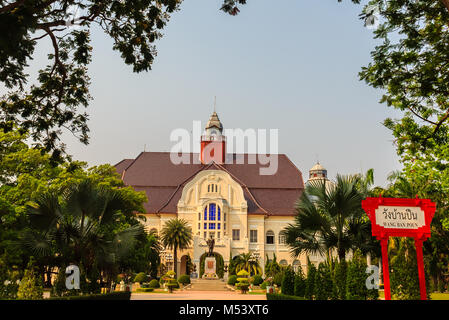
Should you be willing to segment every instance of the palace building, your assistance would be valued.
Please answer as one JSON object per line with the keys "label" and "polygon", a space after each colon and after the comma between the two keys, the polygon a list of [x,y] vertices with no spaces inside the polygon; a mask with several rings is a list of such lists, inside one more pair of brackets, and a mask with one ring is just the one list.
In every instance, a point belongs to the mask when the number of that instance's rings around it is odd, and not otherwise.
{"label": "palace building", "polygon": [[[148,232],[160,232],[166,221],[175,218],[186,219],[194,232],[191,247],[178,253],[178,261],[173,261],[173,254],[168,251],[164,252],[162,261],[170,270],[176,262],[179,275],[186,273],[187,262],[189,258],[199,272],[201,257],[209,250],[205,241],[211,237],[215,239],[214,252],[222,256],[225,265],[229,264],[230,260],[240,254],[249,252],[259,259],[260,266],[264,267],[267,257],[271,260],[275,254],[278,262],[283,265],[306,266],[306,256],[292,257],[282,231],[288,224],[294,222],[295,211],[294,206],[304,189],[303,175],[284,153],[277,155],[278,167],[273,175],[261,175],[259,170],[267,165],[260,162],[258,157],[251,157],[256,160],[250,162],[251,154],[226,154],[226,138],[223,134],[223,127],[215,111],[207,123],[204,134],[201,139],[201,153],[188,153],[186,163],[174,164],[168,152],[142,152],[134,159],[125,159],[115,165],[125,184],[146,193],[148,201],[145,205],[145,227]],[[309,179],[327,179],[327,171],[318,163],[310,171]],[[313,263],[323,259],[319,256],[308,256]]]}

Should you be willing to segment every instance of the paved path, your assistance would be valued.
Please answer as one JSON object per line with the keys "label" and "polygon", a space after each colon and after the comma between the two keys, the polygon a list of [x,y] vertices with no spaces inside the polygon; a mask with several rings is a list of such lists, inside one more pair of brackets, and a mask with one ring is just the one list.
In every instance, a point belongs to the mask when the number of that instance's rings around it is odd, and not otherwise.
{"label": "paved path", "polygon": [[187,290],[183,291],[176,291],[170,294],[168,293],[133,293],[130,300],[266,300],[266,295],[262,294],[241,294],[236,292],[230,291],[202,291]]}

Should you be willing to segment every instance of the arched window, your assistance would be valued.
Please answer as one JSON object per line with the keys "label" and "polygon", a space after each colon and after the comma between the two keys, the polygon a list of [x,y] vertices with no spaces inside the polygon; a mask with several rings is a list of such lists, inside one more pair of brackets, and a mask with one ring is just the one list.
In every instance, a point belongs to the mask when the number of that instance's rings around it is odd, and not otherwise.
{"label": "arched window", "polygon": [[220,230],[222,226],[220,222],[221,218],[221,207],[214,203],[211,203],[205,207],[204,210],[204,230]]}
{"label": "arched window", "polygon": [[149,233],[152,234],[156,235],[157,237],[158,233],[158,232],[156,228],[152,228]]}
{"label": "arched window", "polygon": [[213,203],[212,202],[209,206],[209,220],[211,221],[215,221],[216,219],[216,205]]}
{"label": "arched window", "polygon": [[281,231],[279,234],[279,244],[281,245],[285,245],[286,243],[286,235],[284,231]]}
{"label": "arched window", "polygon": [[274,244],[274,239],[275,235],[273,231],[270,230],[266,232],[266,244]]}
{"label": "arched window", "polygon": [[279,265],[283,266],[287,266],[288,264],[286,260],[284,259],[282,259],[279,263]]}
{"label": "arched window", "polygon": [[300,265],[300,261],[298,260],[294,260],[292,264],[294,272],[298,272],[299,267]]}

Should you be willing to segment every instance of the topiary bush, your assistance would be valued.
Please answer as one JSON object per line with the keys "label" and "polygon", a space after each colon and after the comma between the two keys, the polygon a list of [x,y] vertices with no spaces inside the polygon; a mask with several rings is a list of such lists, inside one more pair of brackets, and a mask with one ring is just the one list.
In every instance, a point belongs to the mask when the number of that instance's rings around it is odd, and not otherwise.
{"label": "topiary bush", "polygon": [[265,281],[260,285],[261,290],[262,288],[264,291],[267,287],[269,283]]}
{"label": "topiary bush", "polygon": [[233,286],[236,284],[237,280],[237,276],[236,275],[233,275],[229,276],[227,283],[230,285],[234,285]]}
{"label": "topiary bush", "polygon": [[315,276],[317,271],[315,265],[309,262],[308,263],[307,277],[306,281],[305,294],[305,298],[309,300],[312,300],[314,296],[315,292],[314,288],[315,280]]}
{"label": "topiary bush", "polygon": [[160,286],[159,281],[156,279],[154,279],[150,281],[148,287],[151,288],[159,288]]}
{"label": "topiary bush", "polygon": [[245,294],[249,289],[249,279],[248,279],[250,274],[245,270],[242,270],[237,273],[237,279],[238,283],[235,286],[240,290],[242,294]]}
{"label": "topiary bush", "polygon": [[362,258],[360,250],[356,250],[353,257],[352,261],[348,264],[346,284],[346,300],[365,300],[367,297],[366,278],[367,276],[365,272],[366,270],[366,263]]}
{"label": "topiary bush", "polygon": [[294,295],[299,297],[303,297],[305,296],[305,292],[306,282],[304,274],[300,265],[298,268],[298,270],[295,275],[294,284]]}
{"label": "topiary bush", "polygon": [[263,282],[262,276],[257,274],[258,275],[254,275],[253,277],[253,281],[252,284],[256,286],[258,286],[262,284]]}
{"label": "topiary bush", "polygon": [[135,282],[142,284],[143,282],[147,282],[148,281],[148,277],[147,276],[144,272],[141,272],[139,273],[135,276],[134,281]]}
{"label": "topiary bush", "polygon": [[346,283],[347,265],[347,261],[343,260],[336,264],[334,272],[334,282],[336,299],[342,300],[346,299]]}
{"label": "topiary bush", "polygon": [[189,284],[191,283],[190,276],[186,274],[179,276],[178,282],[184,285]]}
{"label": "topiary bush", "polygon": [[282,281],[281,287],[282,289],[282,294],[289,295],[294,295],[294,284],[295,276],[294,272],[290,266],[289,268],[288,268],[284,271]]}
{"label": "topiary bush", "polygon": [[328,300],[331,298],[333,289],[333,282],[332,277],[329,266],[325,263],[321,262],[319,265],[315,278],[314,289],[315,287],[315,300]]}

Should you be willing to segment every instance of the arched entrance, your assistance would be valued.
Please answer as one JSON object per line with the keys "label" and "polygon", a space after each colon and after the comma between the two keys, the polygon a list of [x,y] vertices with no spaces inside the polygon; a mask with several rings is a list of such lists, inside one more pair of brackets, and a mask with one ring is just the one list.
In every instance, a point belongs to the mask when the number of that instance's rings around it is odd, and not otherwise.
{"label": "arched entrance", "polygon": [[188,274],[189,274],[189,263],[190,257],[187,255],[183,255],[180,260],[180,264],[179,275]]}
{"label": "arched entrance", "polygon": [[[224,274],[224,260],[221,254],[217,253],[218,252],[213,252],[214,256],[216,259],[216,273],[218,277],[219,278],[223,278]],[[207,257],[207,253],[204,253],[200,258],[200,277],[202,277],[204,273],[205,267],[205,258]]]}

